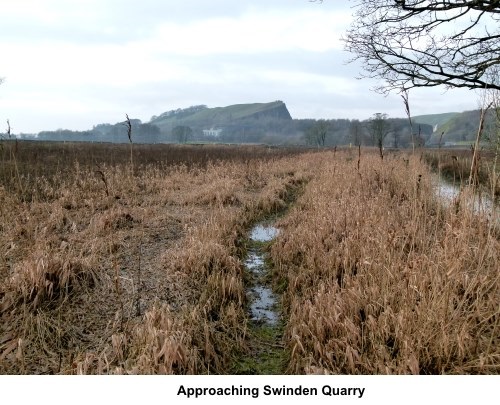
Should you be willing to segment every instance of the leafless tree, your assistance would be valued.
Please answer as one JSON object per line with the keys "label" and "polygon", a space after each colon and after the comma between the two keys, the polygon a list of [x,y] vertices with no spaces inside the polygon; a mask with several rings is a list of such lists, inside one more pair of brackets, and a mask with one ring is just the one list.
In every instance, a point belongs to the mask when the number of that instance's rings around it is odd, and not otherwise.
{"label": "leafless tree", "polygon": [[472,89],[500,89],[500,79],[498,74],[493,74],[500,64],[500,0],[442,0],[356,0],[354,15],[354,19],[344,38],[345,48],[355,55],[352,60],[361,60],[364,72],[362,77],[378,78],[384,80],[375,90],[385,94],[393,90],[402,91],[418,87],[445,86],[449,88],[462,87]]}
{"label": "leafless tree", "polygon": [[320,147],[324,147],[329,129],[330,127],[330,123],[323,119],[319,119],[321,120],[316,121],[312,127],[308,129],[305,135],[306,141],[308,144],[315,145],[319,148]]}
{"label": "leafless tree", "polygon": [[383,161],[384,157],[383,152],[383,143],[385,138],[391,131],[390,125],[387,119],[388,115],[384,113],[375,113],[369,122],[369,127],[373,138],[374,144],[378,147],[380,156]]}
{"label": "leafless tree", "polygon": [[177,126],[173,128],[172,133],[175,139],[180,143],[187,143],[188,139],[192,136],[193,132],[192,128],[188,126],[184,126],[180,125],[182,126]]}
{"label": "leafless tree", "polygon": [[350,123],[349,132],[352,142],[355,146],[360,146],[361,144],[361,124],[359,120],[352,120]]}
{"label": "leafless tree", "polygon": [[124,123],[124,124],[127,128],[127,135],[129,140],[130,148],[130,161],[131,171],[133,174],[133,150],[132,131],[132,123],[127,113],[126,116],[126,120]]}

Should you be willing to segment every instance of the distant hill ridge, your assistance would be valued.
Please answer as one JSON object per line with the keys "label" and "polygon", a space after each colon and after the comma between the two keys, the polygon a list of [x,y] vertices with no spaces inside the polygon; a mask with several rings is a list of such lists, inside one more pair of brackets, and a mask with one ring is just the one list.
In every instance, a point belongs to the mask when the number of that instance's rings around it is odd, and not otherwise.
{"label": "distant hill ridge", "polygon": [[[480,118],[480,110],[472,110],[459,113],[454,112],[448,113],[416,116],[412,119],[417,123],[425,123],[433,126],[434,132],[432,136],[429,140],[428,145],[438,144],[441,142],[453,145],[458,145],[462,143],[465,145],[471,144],[476,139]],[[489,111],[485,118],[485,122],[483,130],[483,141],[487,142],[495,138],[495,119],[493,111]]]}
{"label": "distant hill ridge", "polygon": [[185,125],[195,128],[204,128],[221,127],[233,124],[239,121],[263,119],[293,120],[284,102],[280,101],[275,101],[268,103],[236,104],[224,107],[220,107],[210,108],[204,105],[193,106],[185,109],[181,109],[173,110],[151,118],[150,123],[156,125],[162,130],[169,130],[173,127],[181,125]]}
{"label": "distant hill ridge", "polygon": [[[210,108],[205,105],[196,105],[164,112],[145,123],[138,119],[131,119],[133,142],[140,143],[193,142],[253,143],[281,144],[285,145],[310,144],[310,132],[318,120],[312,119],[292,119],[285,103],[280,100],[266,103],[249,103]],[[427,146],[468,146],[475,140],[479,123],[480,110],[456,112],[412,116],[413,131],[418,131],[420,141]],[[124,121],[113,124],[106,123],[95,125],[91,130],[83,131],[60,130],[39,132],[36,139],[60,141],[129,142]],[[364,145],[371,145],[373,141],[370,131],[369,120],[327,119],[328,131],[324,146],[347,145],[359,142]],[[397,148],[410,147],[412,133],[407,118],[388,118],[391,130],[385,141],[385,145]],[[490,111],[487,115],[483,133],[483,143],[492,142],[496,135],[494,114]]]}
{"label": "distant hill ridge", "polygon": [[439,126],[443,125],[450,120],[460,114],[459,112],[446,112],[448,113],[433,114],[421,115],[413,117],[412,118],[415,122],[423,124],[427,124],[433,126],[433,128],[439,127]]}

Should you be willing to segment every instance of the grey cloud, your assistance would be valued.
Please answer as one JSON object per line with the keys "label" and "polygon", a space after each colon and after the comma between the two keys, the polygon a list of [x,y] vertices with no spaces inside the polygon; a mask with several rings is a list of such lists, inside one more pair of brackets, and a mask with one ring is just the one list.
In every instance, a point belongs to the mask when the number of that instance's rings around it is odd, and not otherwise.
{"label": "grey cloud", "polygon": [[[88,129],[101,122],[116,122],[123,119],[125,112],[146,122],[153,116],[171,109],[198,104],[206,104],[213,107],[239,103],[272,101],[279,99],[285,101],[293,118],[368,118],[375,112],[385,112],[394,117],[405,115],[399,95],[392,95],[386,98],[369,90],[376,84],[370,80],[354,80],[360,71],[358,64],[345,65],[350,56],[342,51],[314,52],[297,49],[285,51],[231,54],[221,52],[217,55],[195,56],[163,54],[152,48],[151,60],[168,69],[169,63],[189,74],[180,74],[180,78],[162,77],[148,78],[147,64],[137,64],[137,74],[142,79],[113,85],[103,80],[103,67],[110,66],[113,57],[101,52],[101,60],[95,60],[95,73],[100,77],[90,77],[89,69],[77,70],[79,64],[75,64],[75,81],[67,80],[61,85],[59,75],[49,84],[29,76],[16,78],[18,82],[8,80],[0,89],[0,101],[7,105],[9,91],[19,98],[20,109],[3,110],[1,120],[6,113],[18,127],[26,124],[25,132],[64,127],[71,129]],[[195,0],[160,1],[156,0],[96,0],[88,2],[90,9],[71,10],[72,2],[52,2],[55,8],[59,4],[62,10],[55,21],[39,20],[34,16],[19,20],[5,18],[0,27],[0,52],[3,44],[47,42],[50,49],[57,49],[58,41],[70,42],[70,49],[92,49],[93,45],[120,44],[150,39],[161,24],[171,22],[181,24],[216,17],[236,17],[248,12],[256,13],[268,10],[283,10],[283,14],[292,10],[346,10],[351,3],[327,1],[322,4],[301,0],[256,0],[252,1],[218,0],[205,1]],[[469,97],[447,95],[441,96],[433,90],[410,95],[413,113],[417,114],[474,108],[474,101]],[[43,102],[57,96],[53,101],[54,111],[28,110],[21,104],[35,92]],[[64,100],[77,100],[82,106],[82,112],[67,109]],[[55,71],[67,55],[61,55],[61,60],[50,61]],[[89,74],[85,87],[79,82],[78,76]],[[49,62],[37,59],[33,73],[37,64]],[[2,55],[15,60],[16,55]],[[180,37],[171,41],[182,41]],[[286,79],[278,75],[283,72]],[[465,107],[464,99],[470,104]]]}
{"label": "grey cloud", "polygon": [[236,17],[250,10],[258,10],[262,12],[279,9],[294,10],[304,10],[316,7],[322,7],[326,9],[346,9],[345,5],[340,6],[331,2],[320,5],[304,0],[257,0],[251,1],[217,0],[204,1],[194,0],[172,0],[168,1],[150,0],[107,0],[84,4],[80,15],[73,4],[65,1],[51,3],[53,8],[61,11],[60,18],[49,22],[40,20],[33,16],[24,16],[18,19],[4,19],[0,28],[1,41],[27,41],[62,40],[77,43],[86,43],[90,44],[99,43],[123,43],[133,40],[145,39],[152,34],[158,25],[169,22],[186,23],[202,19],[228,17]]}

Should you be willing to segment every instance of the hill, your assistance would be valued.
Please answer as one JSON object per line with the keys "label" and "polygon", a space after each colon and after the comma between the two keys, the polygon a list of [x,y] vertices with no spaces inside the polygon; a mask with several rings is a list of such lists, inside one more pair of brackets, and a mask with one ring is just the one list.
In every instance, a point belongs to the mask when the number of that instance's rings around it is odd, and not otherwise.
{"label": "hill", "polygon": [[[465,111],[461,113],[456,113],[438,114],[443,116],[441,121],[436,119],[436,123],[434,127],[434,133],[430,140],[430,144],[438,144],[442,133],[443,135],[441,142],[448,146],[467,146],[474,142],[477,134],[480,118],[480,110],[473,110],[471,111]],[[486,116],[482,137],[482,142],[487,142],[494,136],[495,118],[491,110]]]}
{"label": "hill", "polygon": [[430,125],[434,128],[444,125],[447,122],[455,117],[461,113],[455,112],[449,112],[447,113],[436,114],[420,115],[411,118],[417,123]]}
{"label": "hill", "polygon": [[[205,104],[165,112],[158,116],[153,116],[149,123],[143,123],[138,119],[131,119],[133,140],[138,143],[158,143],[195,141],[249,143],[281,143],[290,139],[294,129],[294,122],[284,102],[280,101],[266,103],[238,104],[225,107],[208,108]],[[125,123],[120,122],[115,124],[99,124],[94,126],[92,130],[84,131],[59,130],[55,131],[43,131],[39,133],[37,139],[41,140],[110,142],[127,143],[128,139]]]}
{"label": "hill", "polygon": [[[133,143],[183,143],[187,142],[248,143],[259,143],[281,145],[298,145],[309,144],[317,146],[311,134],[319,125],[326,128],[324,146],[352,145],[373,145],[373,137],[370,132],[370,120],[330,119],[326,120],[304,119],[292,119],[285,103],[280,101],[266,103],[236,104],[225,107],[210,108],[205,105],[199,105],[168,111],[151,118],[150,122],[143,123],[138,119],[131,119]],[[479,123],[479,110],[458,113],[454,112],[414,116],[412,121],[418,125],[419,143],[429,146],[437,146],[440,141],[442,146],[468,146],[474,141]],[[67,141],[83,141],[129,143],[125,122],[120,122],[115,124],[99,124],[86,131],[57,130],[39,132],[37,139],[42,140]],[[388,123],[391,127],[391,131],[384,141],[384,146],[396,148],[406,148],[411,146],[412,134],[407,118],[389,118]],[[494,132],[495,119],[491,112],[487,118],[484,130],[485,139]]]}
{"label": "hill", "polygon": [[152,117],[150,123],[159,127],[162,132],[171,131],[174,127],[182,125],[191,127],[195,130],[209,129],[210,128],[232,126],[236,124],[251,121],[255,124],[258,120],[293,120],[284,102],[280,101],[267,103],[239,104],[223,107],[209,108],[203,105],[169,111],[157,116]]}

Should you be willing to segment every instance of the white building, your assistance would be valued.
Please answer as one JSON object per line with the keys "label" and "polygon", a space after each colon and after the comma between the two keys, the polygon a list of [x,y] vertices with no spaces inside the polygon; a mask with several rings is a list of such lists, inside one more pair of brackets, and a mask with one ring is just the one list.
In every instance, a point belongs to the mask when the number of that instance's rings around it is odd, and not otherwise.
{"label": "white building", "polygon": [[209,129],[204,129],[203,132],[204,136],[219,137],[223,130],[221,129],[216,129],[213,128]]}

